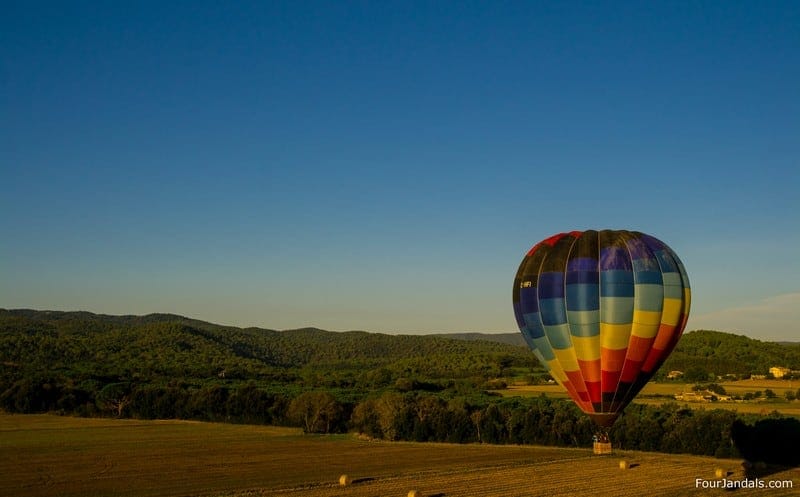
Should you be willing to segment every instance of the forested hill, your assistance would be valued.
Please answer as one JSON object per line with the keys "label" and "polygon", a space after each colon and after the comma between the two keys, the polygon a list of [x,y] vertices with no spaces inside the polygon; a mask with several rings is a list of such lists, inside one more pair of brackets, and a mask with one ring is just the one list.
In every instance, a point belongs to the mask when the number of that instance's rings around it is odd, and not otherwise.
{"label": "forested hill", "polygon": [[332,332],[311,328],[281,331],[265,329],[228,327],[168,314],[153,314],[145,316],[110,316],[81,312],[14,310],[0,310],[0,380],[10,381],[35,374],[56,374],[79,378],[114,378],[143,381],[174,379],[235,378],[265,381],[284,381],[298,375],[300,370],[307,367],[319,371],[349,370],[365,372],[387,367],[393,376],[440,377],[482,376],[502,373],[501,369],[510,365],[536,366],[536,361],[527,349],[507,344],[485,341],[465,341],[439,336],[388,335],[358,331]]}
{"label": "forested hill", "polygon": [[661,369],[662,374],[671,370],[687,371],[698,368],[719,376],[729,374],[767,374],[770,367],[777,366],[787,367],[794,370],[800,370],[800,347],[795,344],[764,342],[744,336],[716,331],[698,330],[684,334],[678,344]]}
{"label": "forested hill", "polygon": [[[693,369],[701,369],[709,374],[721,375],[730,374],[744,375],[751,374],[767,374],[770,367],[781,366],[800,371],[800,345],[796,342],[764,342],[741,335],[709,330],[698,330],[685,333],[674,350],[658,373],[659,377],[663,377],[671,370],[687,371]],[[506,334],[457,333],[449,335],[442,335],[465,340],[485,340],[516,344],[524,347],[525,343],[520,333]]]}
{"label": "forested hill", "polygon": [[[144,316],[110,316],[91,313],[0,309],[0,382],[7,385],[23,377],[53,375],[81,380],[93,378],[102,380],[168,381],[175,378],[195,381],[218,378],[280,382],[295,381],[302,375],[328,375],[333,382],[338,376],[348,376],[352,382],[355,376],[383,375],[393,380],[410,377],[420,379],[504,376],[511,367],[534,368],[538,365],[532,354],[519,342],[519,334],[389,335],[359,331],[332,332],[311,328],[281,331],[266,329],[222,326],[171,314],[152,314]],[[759,341],[734,334],[703,330],[686,333],[660,371],[701,369],[714,374],[765,374],[773,365],[800,369],[800,346]]]}

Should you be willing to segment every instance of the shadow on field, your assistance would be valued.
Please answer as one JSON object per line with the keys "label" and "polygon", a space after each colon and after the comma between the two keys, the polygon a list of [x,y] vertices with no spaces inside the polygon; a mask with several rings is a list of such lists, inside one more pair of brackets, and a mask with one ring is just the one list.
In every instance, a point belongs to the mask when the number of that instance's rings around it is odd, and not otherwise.
{"label": "shadow on field", "polygon": [[355,484],[364,483],[372,481],[374,481],[377,479],[374,477],[365,477],[361,478],[353,479],[352,483]]}
{"label": "shadow on field", "polygon": [[762,478],[790,467],[800,467],[800,420],[793,418],[783,418],[779,419],[763,419],[750,426],[738,420],[734,422],[731,428],[731,437],[734,444],[745,461],[743,467],[746,478]]}

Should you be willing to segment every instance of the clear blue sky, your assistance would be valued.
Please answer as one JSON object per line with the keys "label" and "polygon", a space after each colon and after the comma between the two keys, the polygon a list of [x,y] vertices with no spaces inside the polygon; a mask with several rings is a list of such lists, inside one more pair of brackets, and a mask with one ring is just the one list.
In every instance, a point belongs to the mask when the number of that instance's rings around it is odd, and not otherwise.
{"label": "clear blue sky", "polygon": [[595,228],[636,229],[663,239],[680,255],[690,275],[694,296],[690,328],[717,328],[769,339],[800,339],[800,2],[7,2],[0,7],[0,307],[75,310],[115,314],[172,312],[225,324],[283,329],[307,326],[400,333],[516,330],[510,303],[512,279],[523,254],[534,243],[557,232]]}

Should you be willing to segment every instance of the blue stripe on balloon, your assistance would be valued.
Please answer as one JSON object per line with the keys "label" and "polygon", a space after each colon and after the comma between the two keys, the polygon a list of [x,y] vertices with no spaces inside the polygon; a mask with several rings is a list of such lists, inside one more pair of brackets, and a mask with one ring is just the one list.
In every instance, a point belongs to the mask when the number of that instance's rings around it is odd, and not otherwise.
{"label": "blue stripe on balloon", "polygon": [[517,300],[512,303],[515,318],[519,329],[522,330],[525,326],[524,319],[522,315],[521,304]]}
{"label": "blue stripe on balloon", "polygon": [[601,298],[600,309],[602,322],[612,324],[627,324],[632,323],[634,308],[634,297],[606,297],[605,295]]}
{"label": "blue stripe on balloon", "polygon": [[575,284],[588,284],[597,285],[599,281],[599,272],[595,269],[596,270],[588,271],[568,271],[566,274],[566,285]]}
{"label": "blue stripe on balloon", "polygon": [[679,270],[673,259],[672,255],[665,250],[660,250],[655,252],[655,255],[661,267],[661,271],[665,273],[670,272],[679,272]]}
{"label": "blue stripe on balloon", "polygon": [[662,274],[658,271],[634,271],[634,279],[636,284],[657,284],[659,285],[663,283]]}
{"label": "blue stripe on balloon", "polygon": [[664,295],[664,299],[683,299],[683,294],[684,290],[682,285],[663,285]]}
{"label": "blue stripe on balloon", "polygon": [[571,348],[572,346],[568,325],[564,324],[558,324],[560,325],[545,326],[545,333],[553,349],[561,350]]}
{"label": "blue stripe on balloon", "polygon": [[566,310],[564,298],[553,298],[551,299],[542,299],[539,301],[541,318],[542,322],[545,326],[552,325],[558,325],[566,323]]}
{"label": "blue stripe on balloon", "polygon": [[599,269],[602,271],[609,270],[626,270],[630,271],[632,269],[629,255],[626,248],[613,246],[609,247],[603,248],[600,253]]}
{"label": "blue stripe on balloon", "polygon": [[586,271],[597,271],[598,263],[597,258],[577,257],[568,261],[566,270],[569,272],[575,271],[579,272]]}
{"label": "blue stripe on balloon", "polygon": [[[570,331],[571,335],[578,337],[587,337],[598,336],[600,332],[599,322],[586,323],[586,324],[575,323],[570,320]],[[598,321],[599,321],[599,311],[598,313]]]}
{"label": "blue stripe on balloon", "polygon": [[634,294],[634,285],[633,274],[631,271],[617,270],[611,270],[609,271],[601,271],[600,276],[600,295],[603,297],[632,297]]}
{"label": "blue stripe on balloon", "polygon": [[636,309],[644,311],[663,311],[664,287],[659,284],[636,284],[636,290],[635,301]]}
{"label": "blue stripe on balloon", "polygon": [[630,258],[634,261],[642,259],[648,259],[652,258],[652,252],[649,248],[642,240],[637,238],[626,240],[626,247]]}
{"label": "blue stripe on balloon", "polygon": [[527,328],[531,334],[533,338],[541,337],[545,336],[544,329],[542,326],[540,314],[538,313],[527,313],[523,315],[525,322]]}
{"label": "blue stripe on balloon", "polygon": [[656,238],[646,234],[642,233],[639,239],[649,248],[651,252],[655,252],[659,250],[662,250],[666,248],[666,246],[663,242]]}
{"label": "blue stripe on balloon", "polygon": [[633,274],[632,270],[605,270],[600,272],[600,281],[601,285],[606,284],[623,284],[631,285],[634,283]]}
{"label": "blue stripe on balloon", "polygon": [[537,291],[536,287],[520,288],[520,309],[522,314],[538,313],[539,311]]}
{"label": "blue stripe on balloon", "polygon": [[520,328],[521,333],[526,343],[530,349],[534,350],[536,347],[533,338],[534,338],[531,331],[527,326],[523,324]]}
{"label": "blue stripe on balloon", "polygon": [[538,281],[538,295],[540,300],[547,299],[564,298],[564,273],[560,272],[544,272],[540,274]]}
{"label": "blue stripe on balloon", "polygon": [[594,284],[568,284],[566,288],[566,306],[568,310],[581,311],[589,311],[599,309],[599,289],[596,283]]}
{"label": "blue stripe on balloon", "polygon": [[531,346],[532,350],[537,359],[544,368],[546,371],[550,371],[550,366],[541,352],[538,348],[535,348],[535,344]]}
{"label": "blue stripe on balloon", "polygon": [[537,348],[541,353],[543,357],[546,361],[550,361],[555,359],[555,355],[549,341],[547,337],[543,336],[539,337],[535,337],[533,340]]}

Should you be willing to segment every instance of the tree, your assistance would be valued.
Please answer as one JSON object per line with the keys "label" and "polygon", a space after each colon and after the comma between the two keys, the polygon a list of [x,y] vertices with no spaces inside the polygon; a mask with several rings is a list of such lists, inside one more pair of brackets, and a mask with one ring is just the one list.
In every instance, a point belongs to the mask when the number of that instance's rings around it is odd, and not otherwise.
{"label": "tree", "polygon": [[505,416],[497,404],[492,403],[486,408],[478,421],[480,424],[480,430],[482,442],[498,444],[499,443],[505,443],[507,439],[506,428],[506,421]]}
{"label": "tree", "polygon": [[483,412],[480,410],[476,410],[469,416],[475,428],[476,433],[477,437],[479,443],[483,443],[482,432],[481,428],[483,423]]}
{"label": "tree", "polygon": [[6,390],[0,393],[0,407],[15,412],[29,413],[40,412],[46,412],[55,408],[62,393],[58,380],[54,378],[39,377],[29,378],[18,380]]}
{"label": "tree", "polygon": [[442,418],[446,415],[446,411],[441,400],[433,395],[420,395],[414,400],[412,408],[415,415],[414,439],[417,441],[437,440],[437,420]]}
{"label": "tree", "polygon": [[408,421],[409,415],[405,398],[399,394],[391,392],[387,392],[376,401],[375,406],[377,412],[379,425],[384,439],[389,440],[405,439],[404,435],[411,432],[413,428],[408,425]]}
{"label": "tree", "polygon": [[289,407],[288,414],[289,418],[301,425],[305,433],[330,433],[332,428],[339,420],[338,418],[342,411],[342,407],[329,392],[316,391],[302,393],[292,401]]}
{"label": "tree", "polygon": [[351,425],[358,433],[362,433],[374,438],[383,438],[383,433],[381,427],[379,416],[376,406],[376,401],[372,399],[368,399],[357,404],[353,410],[350,421]]}
{"label": "tree", "polygon": [[226,406],[229,394],[228,390],[224,386],[216,385],[212,385],[193,391],[191,398],[189,407],[191,411],[190,416],[195,419],[199,419],[213,421],[223,421],[226,417]]}
{"label": "tree", "polygon": [[96,400],[97,405],[102,409],[109,411],[117,417],[121,417],[125,408],[130,404],[131,398],[131,388],[129,383],[120,382],[122,383],[111,383],[102,388],[98,394]]}
{"label": "tree", "polygon": [[711,383],[709,384],[697,384],[692,387],[693,391],[700,391],[707,390],[711,392],[715,393],[719,395],[727,395],[727,393],[723,386],[716,383]]}
{"label": "tree", "polygon": [[268,410],[271,405],[270,396],[265,392],[259,389],[253,383],[249,383],[231,392],[227,399],[227,410],[228,418],[234,422],[255,423],[268,423],[273,422]]}
{"label": "tree", "polygon": [[709,380],[709,372],[705,369],[698,366],[692,366],[686,370],[683,379],[687,382],[705,382]]}
{"label": "tree", "polygon": [[471,442],[476,440],[476,434],[470,416],[470,406],[463,397],[457,397],[447,402],[447,416],[445,420],[440,421],[440,425],[437,432],[445,434],[443,441],[458,443],[464,443]]}

